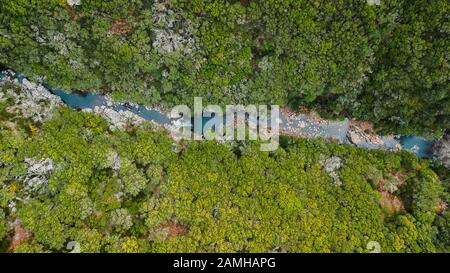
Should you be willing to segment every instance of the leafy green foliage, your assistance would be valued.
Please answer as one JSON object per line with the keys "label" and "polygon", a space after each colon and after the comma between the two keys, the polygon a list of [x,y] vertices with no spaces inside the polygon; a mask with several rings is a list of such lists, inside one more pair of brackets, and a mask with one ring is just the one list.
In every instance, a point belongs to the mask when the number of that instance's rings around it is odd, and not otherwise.
{"label": "leafy green foliage", "polygon": [[[367,252],[366,245],[371,241],[380,242],[382,252],[431,252],[448,250],[448,208],[437,209],[439,204],[448,202],[448,189],[442,186],[441,178],[429,167],[429,162],[420,160],[406,152],[396,153],[377,150],[366,150],[314,140],[285,138],[283,147],[272,153],[261,152],[257,143],[248,142],[221,144],[213,142],[188,142],[174,143],[165,132],[147,127],[112,132],[100,116],[62,108],[55,113],[53,118],[43,124],[38,133],[30,135],[24,130],[2,129],[0,133],[0,239],[3,251],[28,252],[68,252],[67,244],[74,241],[78,243],[82,252],[317,252]],[[29,192],[24,189],[22,177],[27,173],[26,158],[51,158],[57,167],[52,171],[43,191]],[[332,157],[340,157],[341,167],[335,171],[343,183],[339,187],[326,171],[323,162]],[[30,235],[10,248],[15,230],[9,230],[6,223],[17,220]],[[404,209],[385,211],[382,192],[388,192],[390,197],[404,203]],[[386,189],[382,187],[390,179],[392,185]]]}
{"label": "leafy green foliage", "polygon": [[448,90],[449,2],[444,0],[430,1],[383,0],[380,5],[368,5],[366,0],[339,1],[281,0],[274,1],[178,0],[167,1],[119,0],[110,1],[84,0],[80,6],[68,6],[65,0],[44,0],[40,1],[19,0],[0,3],[0,63],[18,71],[33,79],[44,75],[49,85],[69,90],[84,90],[111,94],[116,99],[166,106],[174,104],[192,104],[194,96],[202,96],[207,103],[279,104],[293,107],[304,106],[318,110],[325,116],[348,116],[374,122],[384,133],[438,135],[450,126],[450,99]]}

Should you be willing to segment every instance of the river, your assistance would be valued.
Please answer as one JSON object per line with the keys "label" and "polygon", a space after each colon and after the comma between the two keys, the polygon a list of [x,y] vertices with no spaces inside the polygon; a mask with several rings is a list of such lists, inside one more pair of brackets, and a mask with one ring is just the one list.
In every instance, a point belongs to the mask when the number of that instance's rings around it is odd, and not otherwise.
{"label": "river", "polygon": [[[93,93],[69,93],[65,91],[46,86],[53,94],[61,98],[64,103],[68,106],[75,109],[84,109],[88,108],[92,109],[97,106],[102,106],[110,108],[116,111],[129,111],[147,120],[155,122],[159,124],[169,124],[173,121],[167,114],[159,110],[154,109],[150,109],[144,106],[126,103],[117,103],[107,99],[103,96]],[[292,116],[287,115],[282,112],[280,118],[281,120],[280,129],[283,134],[292,135],[299,135],[307,137],[334,139],[341,143],[350,144],[347,134],[349,129],[349,120],[319,122],[305,114],[296,114]],[[354,145],[363,148],[373,148],[392,149],[398,144],[402,145],[402,149],[408,150],[422,158],[431,158],[433,141],[417,136],[383,136],[381,145],[363,141]],[[19,82],[23,80],[22,76],[16,75]],[[0,82],[4,76],[0,73]]]}

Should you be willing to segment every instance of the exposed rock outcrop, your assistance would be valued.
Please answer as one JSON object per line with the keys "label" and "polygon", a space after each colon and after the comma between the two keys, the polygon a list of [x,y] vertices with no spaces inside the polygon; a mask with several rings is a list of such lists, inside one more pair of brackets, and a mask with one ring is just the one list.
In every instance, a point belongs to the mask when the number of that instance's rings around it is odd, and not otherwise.
{"label": "exposed rock outcrop", "polygon": [[433,146],[433,154],[434,158],[442,162],[442,163],[445,167],[450,168],[450,133],[448,130],[441,139],[435,142]]}
{"label": "exposed rock outcrop", "polygon": [[353,120],[350,123],[350,125],[349,129],[347,133],[347,136],[350,142],[356,145],[360,144],[360,143],[364,142],[377,145],[383,145],[384,143],[383,138],[380,136],[371,132],[373,130],[364,127],[366,126],[362,126],[363,122],[357,122]]}
{"label": "exposed rock outcrop", "polygon": [[48,158],[41,159],[31,158],[26,158],[24,162],[28,164],[28,175],[33,176],[37,175],[39,176],[46,175],[50,173],[54,170],[55,170],[55,166],[52,159]]}
{"label": "exposed rock outcrop", "polygon": [[194,28],[193,23],[189,20],[184,19],[180,17],[177,11],[173,10],[170,6],[170,1],[158,0],[154,2],[152,9],[152,17],[154,25],[158,28],[154,29],[155,34],[155,38],[152,46],[162,53],[181,52],[185,54],[191,54],[194,44],[194,35],[193,37]]}
{"label": "exposed rock outcrop", "polygon": [[5,71],[3,80],[0,84],[11,82],[15,85],[21,88],[20,91],[14,90],[13,88],[7,89],[6,94],[1,95],[14,99],[14,106],[8,108],[8,112],[20,114],[23,117],[30,118],[35,122],[42,122],[50,118],[55,108],[63,105],[61,98],[53,94],[43,86],[31,82],[25,78],[18,79],[17,74],[11,71]]}
{"label": "exposed rock outcrop", "polygon": [[81,5],[81,0],[67,0],[67,4],[70,6],[76,6]]}
{"label": "exposed rock outcrop", "polygon": [[379,148],[389,150],[395,152],[401,151],[402,147],[398,140],[393,135],[381,136],[375,132],[373,124],[367,121],[350,120],[350,124],[349,128],[347,132],[347,143],[353,144],[355,146],[363,148]]}
{"label": "exposed rock outcrop", "polygon": [[129,33],[133,29],[133,25],[130,23],[122,19],[121,20],[117,20],[113,22],[111,26],[110,31],[115,34],[125,34]]}
{"label": "exposed rock outcrop", "polygon": [[48,158],[41,159],[31,158],[27,158],[24,160],[28,167],[27,174],[23,180],[25,188],[29,191],[35,192],[40,190],[48,184],[48,178],[51,173],[58,168],[54,163],[52,159]]}

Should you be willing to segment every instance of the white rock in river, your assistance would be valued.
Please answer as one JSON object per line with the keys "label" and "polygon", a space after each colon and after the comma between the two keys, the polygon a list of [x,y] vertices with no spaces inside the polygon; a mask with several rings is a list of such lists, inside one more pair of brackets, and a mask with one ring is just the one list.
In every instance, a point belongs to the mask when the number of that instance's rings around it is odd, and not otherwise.
{"label": "white rock in river", "polygon": [[12,71],[6,71],[2,82],[10,82],[19,87],[21,91],[17,92],[11,89],[7,90],[6,95],[14,99],[14,105],[11,110],[20,112],[23,117],[31,119],[36,122],[42,122],[52,116],[53,109],[58,106],[62,106],[63,104],[61,98],[52,94],[51,92],[41,85],[33,83],[26,79],[25,78],[20,81],[17,79],[16,74]]}

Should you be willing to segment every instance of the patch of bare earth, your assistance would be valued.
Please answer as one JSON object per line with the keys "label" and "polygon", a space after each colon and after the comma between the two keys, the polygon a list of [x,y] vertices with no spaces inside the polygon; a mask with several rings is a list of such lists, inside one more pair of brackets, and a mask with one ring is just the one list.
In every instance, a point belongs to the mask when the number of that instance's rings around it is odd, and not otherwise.
{"label": "patch of bare earth", "polygon": [[122,19],[118,20],[117,20],[112,23],[110,30],[112,33],[121,35],[129,33],[132,29],[133,28],[132,24]]}
{"label": "patch of bare earth", "polygon": [[307,118],[312,122],[319,124],[329,124],[330,122],[331,121],[321,118],[320,115],[316,112],[314,111],[309,109],[305,106],[299,106],[298,111],[294,111],[286,107],[281,108],[280,111],[286,118],[291,119],[295,118],[297,115],[301,114],[306,115]]}
{"label": "patch of bare earth", "polygon": [[11,243],[8,249],[8,251],[12,252],[24,242],[28,241],[31,237],[32,236],[31,232],[26,230],[22,225],[21,220],[17,219],[12,223],[12,227],[14,230],[14,235],[12,239]]}
{"label": "patch of bare earth", "polygon": [[382,208],[392,212],[396,212],[404,210],[404,205],[400,198],[386,191],[382,191],[381,194],[380,204]]}
{"label": "patch of bare earth", "polygon": [[162,225],[161,228],[167,231],[168,236],[170,237],[174,236],[187,234],[189,231],[188,227],[178,224],[172,221],[168,221]]}
{"label": "patch of bare earth", "polygon": [[398,187],[400,187],[404,185],[405,183],[405,179],[407,176],[406,174],[399,172],[392,172],[394,173],[390,173],[390,175],[396,178],[399,182]]}
{"label": "patch of bare earth", "polygon": [[[403,202],[399,197],[385,189],[384,184],[387,182],[383,179],[382,178],[378,186],[378,191],[380,192],[381,196],[380,203],[381,207],[391,212],[397,212],[401,211],[405,209]],[[400,172],[389,173],[390,176],[394,177],[398,180],[398,184],[396,186],[399,188],[405,184],[405,179],[406,175]]]}

